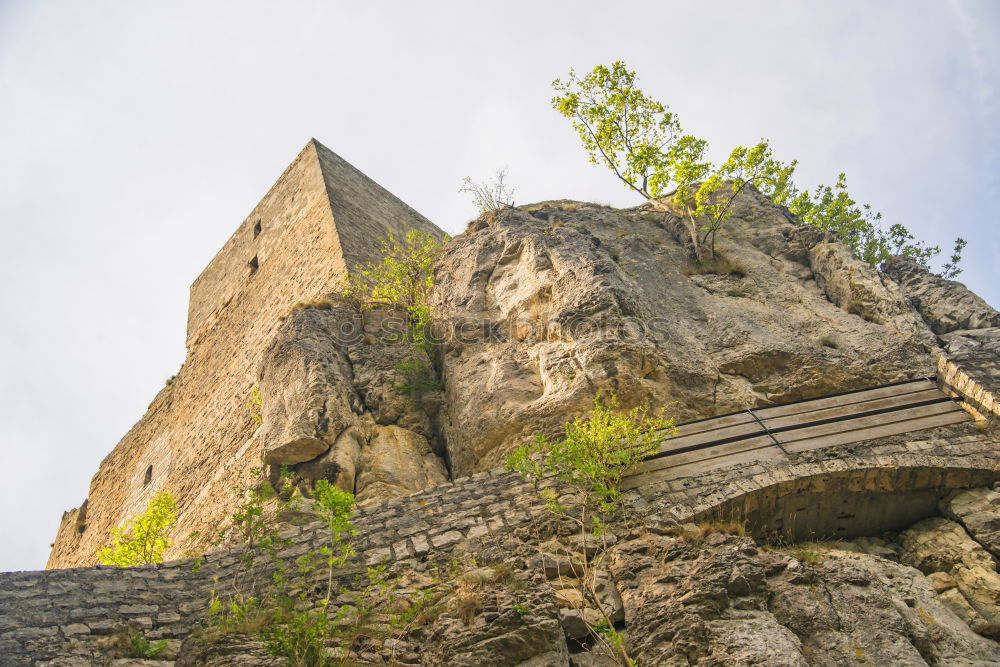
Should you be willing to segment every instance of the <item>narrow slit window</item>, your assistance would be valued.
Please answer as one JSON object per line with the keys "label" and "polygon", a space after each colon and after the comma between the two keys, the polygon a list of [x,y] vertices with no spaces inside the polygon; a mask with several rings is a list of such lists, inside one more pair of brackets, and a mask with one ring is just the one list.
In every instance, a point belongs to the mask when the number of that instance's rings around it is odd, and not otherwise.
{"label": "narrow slit window", "polygon": [[152,480],[153,468],[150,464],[145,471],[144,480],[144,485],[148,485]]}
{"label": "narrow slit window", "polygon": [[254,256],[248,263],[250,270],[251,275],[255,273],[259,267],[258,257]]}
{"label": "narrow slit window", "polygon": [[256,238],[261,232],[262,228],[262,224],[260,220],[258,220],[255,224],[253,230],[253,237]]}

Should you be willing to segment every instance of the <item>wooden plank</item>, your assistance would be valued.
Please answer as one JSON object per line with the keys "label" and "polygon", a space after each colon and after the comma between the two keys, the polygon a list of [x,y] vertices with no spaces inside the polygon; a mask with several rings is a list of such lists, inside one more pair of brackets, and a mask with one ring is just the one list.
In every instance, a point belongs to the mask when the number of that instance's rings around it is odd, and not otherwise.
{"label": "wooden plank", "polygon": [[693,476],[722,466],[740,463],[750,463],[783,458],[784,454],[776,446],[770,445],[750,450],[707,462],[699,461],[649,472],[642,472],[631,475],[623,479],[621,489],[626,490],[653,483]]}
{"label": "wooden plank", "polygon": [[748,412],[744,412],[718,417],[701,420],[677,425],[677,432],[675,437],[679,437],[699,433],[707,432],[722,428],[741,424],[752,423],[756,423],[756,419]]}
{"label": "wooden plank", "polygon": [[728,443],[711,446],[701,449],[654,458],[647,459],[641,464],[647,471],[651,471],[688,463],[707,460],[765,446],[773,445],[774,441],[770,436],[762,435],[756,437],[743,439]]}
{"label": "wooden plank", "polygon": [[908,383],[857,391],[842,395],[818,398],[790,404],[754,408],[754,412],[762,419],[802,413],[824,408],[859,403],[879,398],[910,394],[936,388],[935,384],[926,380],[919,380]]}
{"label": "wooden plank", "polygon": [[692,434],[672,437],[662,440],[660,452],[669,452],[689,446],[729,438],[742,437],[749,437],[766,433],[763,429],[755,420],[749,423],[740,424]]}
{"label": "wooden plank", "polygon": [[813,410],[808,412],[776,417],[765,417],[761,415],[762,420],[768,429],[775,429],[796,424],[845,416],[865,412],[903,406],[913,403],[938,399],[943,401],[949,399],[936,388],[902,395],[898,395]]}
{"label": "wooden plank", "polygon": [[799,452],[877,439],[942,426],[968,421],[971,417],[961,409],[955,411],[855,430],[809,438],[789,443],[783,445],[788,452]]}
{"label": "wooden plank", "polygon": [[869,427],[875,427],[890,423],[903,422],[928,416],[957,412],[964,412],[952,402],[946,402],[899,410],[887,413],[818,425],[810,426],[774,434],[781,443],[786,444],[811,438],[858,430]]}

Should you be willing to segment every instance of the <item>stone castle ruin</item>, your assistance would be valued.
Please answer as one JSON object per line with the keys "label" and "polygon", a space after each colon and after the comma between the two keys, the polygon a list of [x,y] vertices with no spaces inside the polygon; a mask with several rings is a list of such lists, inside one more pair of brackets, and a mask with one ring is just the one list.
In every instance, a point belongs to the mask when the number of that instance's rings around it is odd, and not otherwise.
{"label": "stone castle ruin", "polygon": [[[789,212],[750,188],[738,197],[717,244],[731,269],[705,273],[692,263],[681,218],[651,203],[624,209],[561,199],[485,213],[442,247],[428,304],[441,331],[430,354],[407,341],[391,308],[362,306],[339,294],[354,266],[380,260],[378,238],[415,229],[443,238],[441,230],[317,142],[311,140],[191,287],[186,363],[99,467],[83,505],[65,513],[45,572],[0,573],[0,664],[20,665],[130,664],[120,641],[136,631],[169,645],[159,659],[163,665],[279,665],[256,636],[246,633],[207,639],[197,633],[216,588],[240,570],[240,553],[227,547],[204,551],[229,520],[240,481],[265,457],[272,470],[283,464],[305,494],[321,478],[357,495],[355,562],[338,576],[346,591],[363,567],[383,563],[408,591],[441,588],[440,613],[389,639],[371,640],[350,657],[359,664],[456,665],[618,665],[596,639],[593,602],[579,593],[587,585],[640,664],[806,665],[1000,665],[1000,431],[1000,313],[958,282],[944,280],[903,256],[871,268],[830,232],[799,224]],[[572,541],[531,485],[501,468],[506,452],[540,432],[557,437],[565,421],[587,413],[599,392],[615,392],[624,408],[646,403],[666,408],[681,427],[622,484],[634,522],[617,525],[588,582],[576,575],[592,546]],[[93,567],[113,528],[141,511],[160,488],[178,495],[179,512],[168,563],[136,568]],[[283,523],[278,563],[291,564],[324,544],[326,527],[308,519]],[[480,603],[455,612],[456,583],[441,580],[441,563],[464,563],[477,578]],[[428,369],[435,377],[419,392],[406,388],[406,364]],[[501,581],[499,567],[520,582],[516,590]]]}
{"label": "stone castle ruin", "polygon": [[205,543],[231,511],[234,479],[260,462],[263,442],[253,436],[258,426],[245,404],[258,381],[257,372],[268,343],[275,337],[282,320],[295,304],[342,288],[348,272],[355,266],[380,259],[377,240],[391,233],[399,237],[412,228],[443,236],[436,226],[317,141],[309,142],[191,286],[187,331],[187,357],[180,371],[157,395],[142,418],[102,462],[82,506],[64,514],[47,568],[95,565],[97,551],[106,545],[110,529],[144,510],[153,493],[167,487],[182,499],[177,534],[176,552]]}

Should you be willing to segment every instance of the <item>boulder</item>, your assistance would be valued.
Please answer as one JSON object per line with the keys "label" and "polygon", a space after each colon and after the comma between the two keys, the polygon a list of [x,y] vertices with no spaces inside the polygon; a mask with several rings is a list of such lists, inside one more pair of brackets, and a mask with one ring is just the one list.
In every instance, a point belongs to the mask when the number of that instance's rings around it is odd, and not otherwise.
{"label": "boulder", "polygon": [[359,504],[365,504],[398,496],[441,484],[448,480],[448,474],[440,458],[434,454],[426,438],[412,431],[396,426],[384,426],[376,425],[369,441],[361,450],[359,472],[356,479],[355,492]]}

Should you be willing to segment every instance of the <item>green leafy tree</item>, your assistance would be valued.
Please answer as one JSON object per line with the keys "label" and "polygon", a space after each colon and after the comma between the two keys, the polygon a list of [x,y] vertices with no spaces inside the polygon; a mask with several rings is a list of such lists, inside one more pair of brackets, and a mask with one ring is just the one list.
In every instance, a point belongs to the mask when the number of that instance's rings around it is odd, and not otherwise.
{"label": "green leafy tree", "polygon": [[[812,194],[797,188],[792,180],[797,162],[783,163],[775,159],[766,139],[751,147],[737,146],[720,167],[706,159],[708,141],[683,133],[677,116],[637,87],[637,75],[620,60],[610,66],[600,65],[581,78],[572,69],[567,80],[555,79],[552,106],[571,121],[592,163],[606,165],[628,188],[653,201],[675,189],[668,202],[679,207],[686,224],[696,260],[716,259],[716,236],[731,214],[731,206],[738,195],[750,184],[779,204],[786,204],[801,222],[836,232],[858,257],[875,266],[896,253],[909,256],[927,268],[941,250],[916,239],[905,226],[897,223],[886,229],[881,226],[881,216],[868,205],[858,205],[848,194],[843,173],[834,186],[819,185]],[[949,261],[943,266],[941,275],[951,279],[960,273],[959,262],[966,242],[959,237]]]}
{"label": "green leafy tree", "polygon": [[163,561],[163,555],[172,542],[169,535],[176,521],[177,500],[175,496],[166,490],[161,490],[153,496],[144,512],[121,526],[112,529],[112,546],[101,550],[98,555],[101,564],[128,567],[155,564]]}
{"label": "green leafy tree", "polygon": [[683,134],[677,117],[663,104],[646,96],[636,85],[636,74],[621,61],[615,61],[610,68],[601,64],[580,79],[572,68],[566,80],[556,79],[552,84],[557,94],[552,100],[553,107],[570,120],[578,134],[593,164],[605,163],[627,187],[649,199],[661,196],[668,188],[671,181],[673,163],[682,158],[695,165],[704,157],[706,142]]}
{"label": "green leafy tree", "polygon": [[442,246],[442,242],[431,234],[417,230],[410,230],[402,240],[390,234],[379,242],[383,258],[380,262],[366,264],[351,275],[347,293],[369,303],[390,305],[402,307],[407,313],[411,340],[421,348],[428,344],[428,328],[431,316],[427,297],[433,285],[433,266]]}
{"label": "green leafy tree", "polygon": [[[662,411],[654,414],[645,406],[635,407],[627,411],[620,411],[616,395],[612,394],[606,398],[595,397],[593,411],[588,420],[578,417],[564,425],[564,438],[552,442],[539,432],[534,442],[514,449],[506,459],[506,466],[535,483],[551,476],[579,498],[577,519],[584,529],[601,531],[601,515],[614,515],[620,510],[621,481],[628,470],[658,450],[660,443],[674,430],[673,419],[664,418]],[[550,509],[563,515],[567,509],[559,503],[557,493],[550,490],[545,493]]]}
{"label": "green leafy tree", "polygon": [[334,486],[328,480],[322,479],[316,482],[313,497],[330,533],[330,544],[320,548],[320,555],[326,559],[328,570],[326,603],[328,603],[333,592],[333,573],[334,569],[345,565],[356,553],[350,541],[356,532],[356,528],[351,519],[355,504],[355,496]]}
{"label": "green leafy tree", "polygon": [[[849,194],[846,184],[846,174],[840,173],[834,186],[818,185],[812,193],[806,190],[798,191],[792,186],[775,199],[777,203],[786,204],[801,222],[837,233],[844,242],[852,248],[857,256],[873,266],[877,266],[893,255],[906,255],[929,269],[931,260],[941,252],[939,246],[929,246],[923,241],[917,240],[906,227],[898,223],[891,225],[887,231],[881,226],[882,214],[874,210],[870,204],[858,204]],[[959,237],[949,261],[943,265],[940,275],[946,278],[955,278],[961,271],[959,264],[966,241]]]}
{"label": "green leafy tree", "polygon": [[750,185],[768,196],[783,197],[789,186],[796,163],[784,164],[773,158],[768,141],[763,139],[751,148],[739,146],[732,150],[727,161],[717,168],[708,163],[689,164],[685,159],[674,163],[674,177],[678,185],[672,201],[681,207],[686,217],[696,257],[702,259],[706,246],[712,258],[716,259],[716,235],[731,214],[731,207],[736,198]]}

